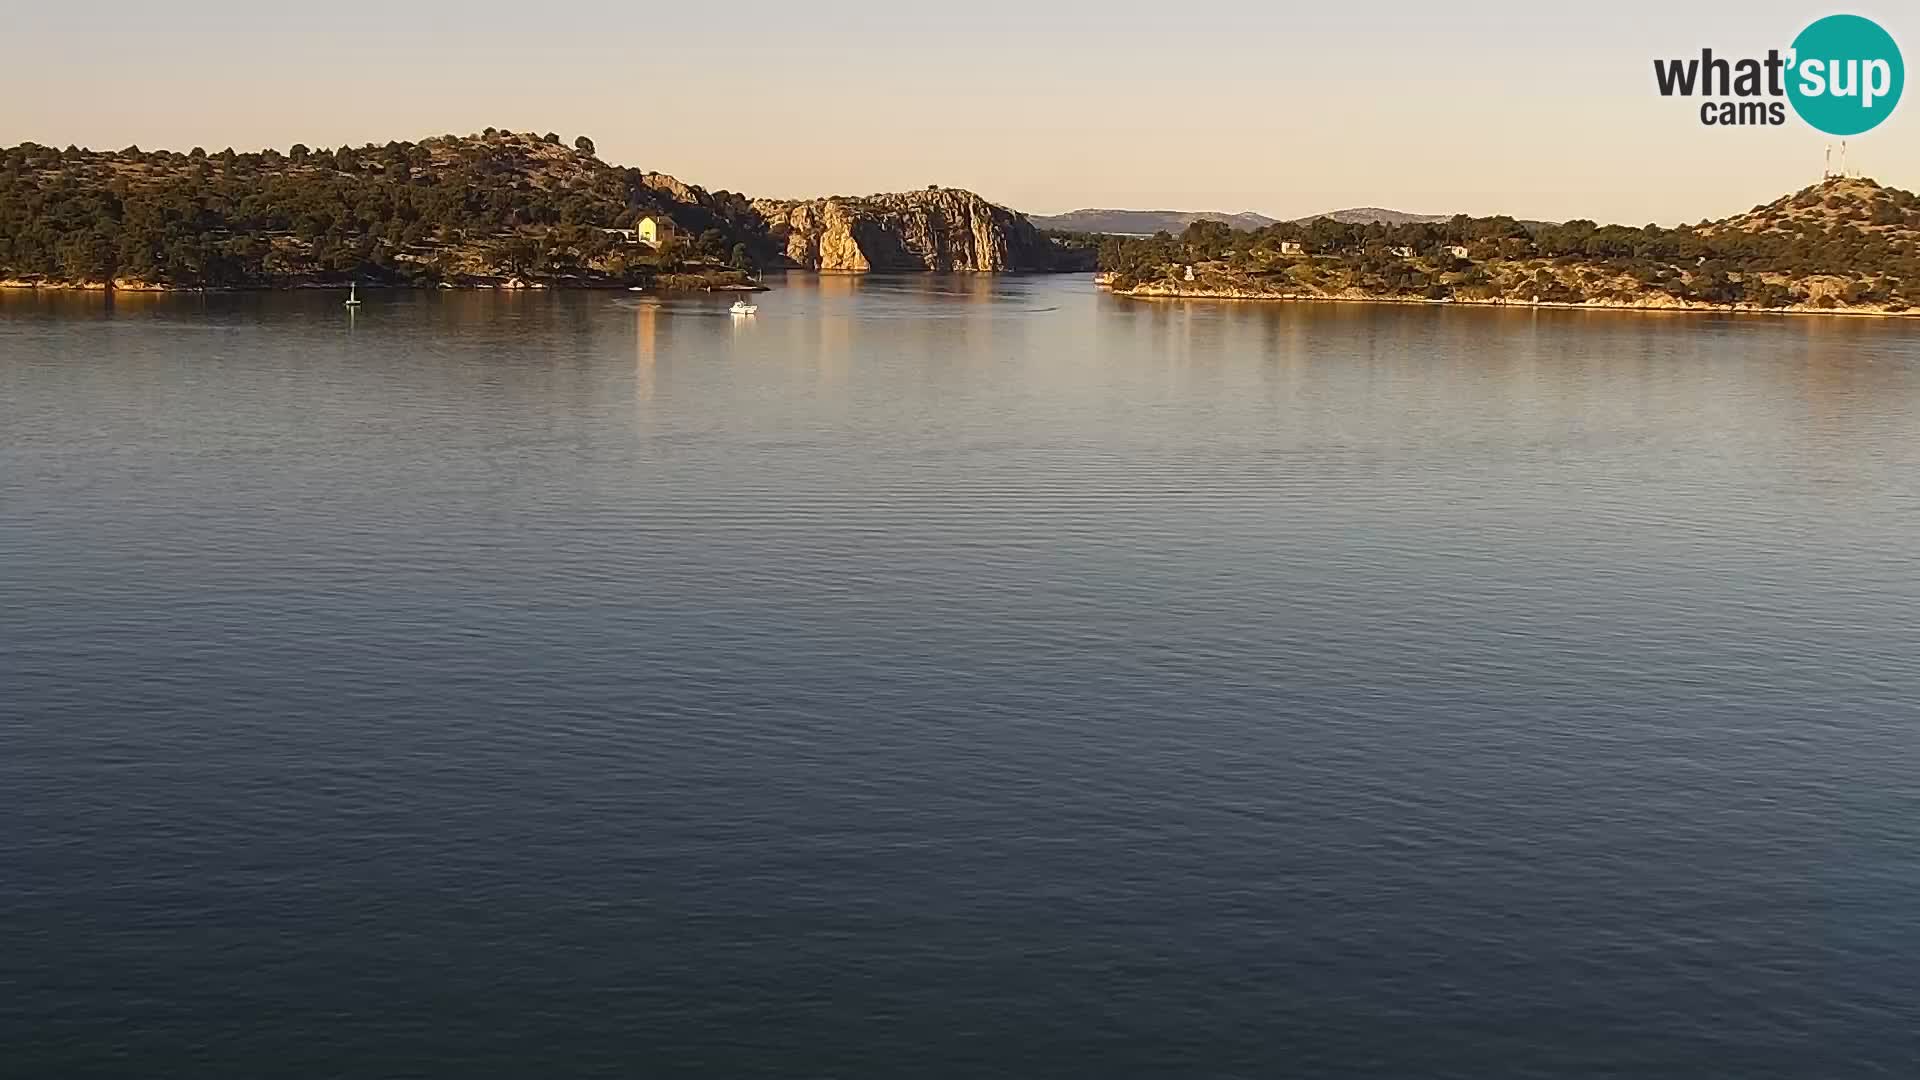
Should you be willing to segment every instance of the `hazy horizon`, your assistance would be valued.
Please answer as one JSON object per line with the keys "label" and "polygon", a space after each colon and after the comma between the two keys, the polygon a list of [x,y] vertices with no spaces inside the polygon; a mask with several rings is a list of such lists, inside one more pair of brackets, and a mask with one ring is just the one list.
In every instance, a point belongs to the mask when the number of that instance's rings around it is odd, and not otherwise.
{"label": "hazy horizon", "polygon": [[[357,20],[336,8],[260,11],[226,0],[166,10],[114,1],[101,6],[35,8],[13,16],[15,39],[30,44],[0,75],[0,142],[173,149],[359,145],[497,127],[593,137],[602,159],[756,196],[806,197],[951,185],[1035,215],[1090,208],[1261,213],[1281,220],[1348,207],[1667,225],[1737,213],[1819,180],[1827,138],[1791,117],[1785,127],[1720,130],[1699,125],[1692,102],[1659,97],[1650,74],[1654,57],[1764,54],[1831,9],[1782,3],[1661,6],[1640,0],[1583,22],[1505,0],[1462,12],[1398,3],[1294,15],[1243,2],[1182,7],[1179,18],[1077,2],[1035,11],[999,0],[971,5],[964,19],[855,0],[831,18],[757,1],[732,5],[726,19],[680,9],[636,15],[598,0],[540,20],[502,3],[413,5]],[[1850,144],[1849,166],[1892,186],[1920,188],[1920,142],[1910,106]],[[1910,47],[1920,19],[1881,3],[1843,9],[1874,18]]]}

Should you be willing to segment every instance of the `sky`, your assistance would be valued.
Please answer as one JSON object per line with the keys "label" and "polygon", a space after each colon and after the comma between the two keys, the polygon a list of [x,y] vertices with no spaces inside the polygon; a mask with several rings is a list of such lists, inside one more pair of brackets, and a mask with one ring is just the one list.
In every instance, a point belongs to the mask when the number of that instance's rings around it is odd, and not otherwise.
{"label": "sky", "polygon": [[[1032,214],[1093,207],[1261,212],[1283,218],[1349,206],[1665,225],[1740,212],[1820,179],[1827,138],[1792,116],[1784,127],[1704,128],[1694,102],[1657,95],[1651,61],[1714,52],[1737,57],[1783,48],[1813,19],[1841,10],[1872,17],[1920,59],[1920,5],[1876,1],[1838,9],[1801,3],[1614,0],[1606,4],[1385,2],[1292,4],[1265,0],[1083,3],[1078,0],[677,4],[440,2],[266,5],[250,0],[53,4],[0,0],[0,143],[191,149],[358,145],[496,127],[592,137],[604,161],[671,173],[705,187],[781,198],[959,186]],[[1886,184],[1920,189],[1920,99],[1849,143],[1849,163]]]}

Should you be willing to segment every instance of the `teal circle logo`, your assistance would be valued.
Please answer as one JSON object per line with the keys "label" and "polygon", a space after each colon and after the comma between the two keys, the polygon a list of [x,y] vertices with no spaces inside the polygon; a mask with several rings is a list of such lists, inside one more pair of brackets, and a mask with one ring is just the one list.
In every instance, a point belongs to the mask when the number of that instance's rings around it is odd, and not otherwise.
{"label": "teal circle logo", "polygon": [[1793,67],[1787,90],[1792,106],[1802,119],[1824,133],[1839,136],[1857,135],[1875,127],[1890,114],[1899,101],[1904,85],[1904,64],[1899,49],[1892,36],[1869,18],[1843,14],[1824,17],[1807,26],[1793,42]]}

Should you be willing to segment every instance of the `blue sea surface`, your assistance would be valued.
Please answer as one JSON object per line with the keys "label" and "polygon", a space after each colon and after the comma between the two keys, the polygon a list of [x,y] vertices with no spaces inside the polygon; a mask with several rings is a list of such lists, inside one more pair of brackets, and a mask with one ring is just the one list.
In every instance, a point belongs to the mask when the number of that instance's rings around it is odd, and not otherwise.
{"label": "blue sea surface", "polygon": [[1372,1077],[1909,1077],[1920,1071],[1920,328],[1904,320],[1732,317],[1401,305],[1134,303],[1070,278],[791,276],[737,319],[719,295],[660,300],[622,293],[367,293],[353,314],[328,293],[147,297],[0,295],[0,1076]]}

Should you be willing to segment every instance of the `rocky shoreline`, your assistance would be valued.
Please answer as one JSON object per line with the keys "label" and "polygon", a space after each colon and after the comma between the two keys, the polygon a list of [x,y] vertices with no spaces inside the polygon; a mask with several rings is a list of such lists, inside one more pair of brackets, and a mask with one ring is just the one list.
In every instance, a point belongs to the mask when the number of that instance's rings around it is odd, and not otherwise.
{"label": "rocky shoreline", "polygon": [[1091,265],[1064,266],[1073,257],[1040,233],[1024,216],[965,190],[932,188],[917,191],[856,197],[837,196],[807,200],[755,199],[750,206],[765,222],[786,263],[805,269],[855,273],[889,270],[968,272],[1010,272],[1091,269]]}
{"label": "rocky shoreline", "polygon": [[1439,299],[1351,292],[1336,294],[1281,293],[1246,290],[1194,288],[1167,282],[1156,282],[1129,289],[1113,288],[1110,274],[1095,274],[1095,284],[1112,294],[1140,300],[1198,300],[1265,303],[1306,302],[1492,307],[1534,309],[1597,310],[1697,314],[1805,315],[1898,318],[1920,317],[1920,309],[1890,310],[1880,306],[1859,306],[1823,308],[1800,304],[1778,307],[1763,307],[1747,304],[1716,304],[1694,301],[1682,301],[1663,295],[1656,301],[1637,303],[1595,299],[1581,302],[1453,297]]}
{"label": "rocky shoreline", "polygon": [[[196,294],[262,292],[348,291],[348,284],[306,282],[287,285],[205,286],[179,286],[134,281],[98,282],[70,282],[15,279],[0,279],[0,290],[148,294]],[[618,281],[572,282],[529,281],[510,279],[504,282],[415,284],[403,283],[363,283],[367,289],[378,291],[633,291],[628,283]],[[690,274],[664,275],[640,291],[652,293],[719,292],[770,292],[766,284]]]}

